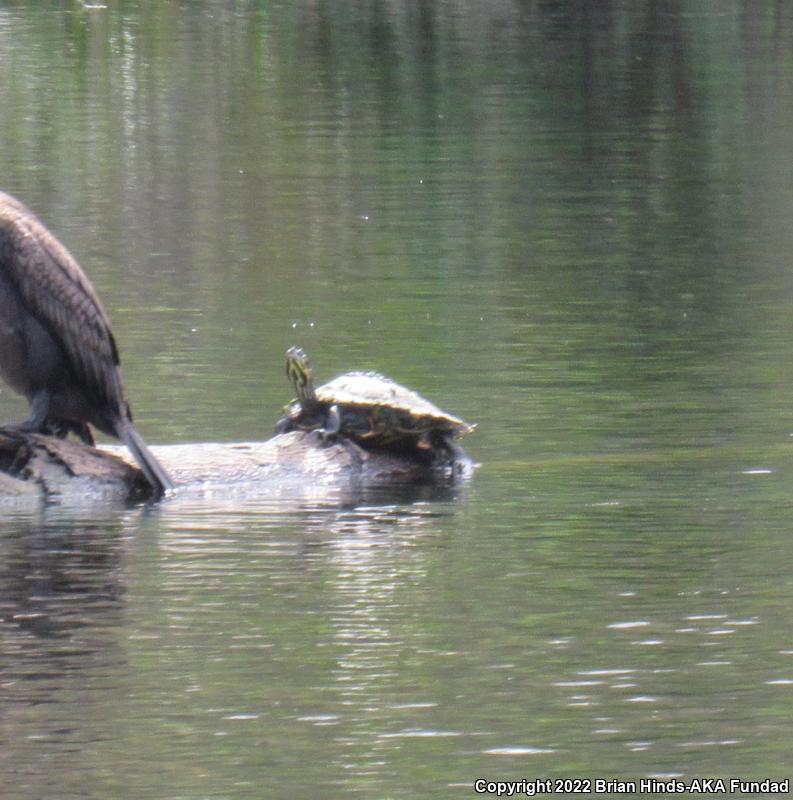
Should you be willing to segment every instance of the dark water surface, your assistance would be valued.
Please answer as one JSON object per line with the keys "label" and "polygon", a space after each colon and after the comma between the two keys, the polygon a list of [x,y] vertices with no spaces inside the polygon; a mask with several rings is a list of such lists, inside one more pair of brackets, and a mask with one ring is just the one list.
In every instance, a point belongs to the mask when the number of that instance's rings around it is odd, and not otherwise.
{"label": "dark water surface", "polygon": [[[379,368],[479,426],[465,445],[482,466],[470,484],[351,498],[318,491],[274,500],[218,494],[169,500],[158,508],[6,511],[0,530],[0,788],[9,800],[92,798],[470,798],[474,778],[790,777],[793,746],[793,270],[793,12],[785,3],[307,2],[200,2],[0,3],[0,169],[2,188],[23,198],[74,252],[92,277],[114,322],[136,420],[150,442],[265,439],[289,396],[282,365],[285,347],[298,342],[311,352],[321,379],[350,368]],[[19,418],[25,404],[2,387],[0,419]]]}

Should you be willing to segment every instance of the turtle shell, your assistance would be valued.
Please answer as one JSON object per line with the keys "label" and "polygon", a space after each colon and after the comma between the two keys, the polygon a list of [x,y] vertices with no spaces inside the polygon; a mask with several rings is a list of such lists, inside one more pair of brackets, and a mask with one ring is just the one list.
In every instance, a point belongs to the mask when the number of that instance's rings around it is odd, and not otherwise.
{"label": "turtle shell", "polygon": [[372,372],[349,372],[340,375],[316,389],[317,400],[321,403],[338,406],[342,415],[342,429],[346,429],[356,414],[370,413],[373,429],[388,430],[394,435],[405,434],[419,435],[431,431],[446,432],[458,437],[472,431],[473,427],[461,419],[444,411],[417,393],[378,373]]}

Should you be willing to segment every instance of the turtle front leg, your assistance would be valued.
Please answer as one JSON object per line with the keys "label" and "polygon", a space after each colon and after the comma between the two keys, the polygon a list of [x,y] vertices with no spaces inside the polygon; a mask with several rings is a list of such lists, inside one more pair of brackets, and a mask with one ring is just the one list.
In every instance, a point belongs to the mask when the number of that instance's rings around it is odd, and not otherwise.
{"label": "turtle front leg", "polygon": [[345,448],[352,458],[355,465],[359,468],[368,457],[365,450],[350,438],[341,432],[342,417],[341,412],[337,404],[332,404],[328,410],[324,427],[317,430],[323,444],[328,446],[336,444]]}
{"label": "turtle front leg", "polygon": [[277,421],[273,431],[274,435],[278,435],[288,433],[298,429],[293,419],[288,416],[285,416]]}
{"label": "turtle front leg", "polygon": [[341,428],[341,414],[338,405],[334,404],[329,407],[327,412],[324,416],[312,421],[304,429],[309,431],[316,436],[321,445],[329,445],[333,444]]}
{"label": "turtle front leg", "polygon": [[338,434],[341,429],[341,413],[337,404],[332,404],[329,409],[328,412],[323,433],[324,438],[329,438]]}

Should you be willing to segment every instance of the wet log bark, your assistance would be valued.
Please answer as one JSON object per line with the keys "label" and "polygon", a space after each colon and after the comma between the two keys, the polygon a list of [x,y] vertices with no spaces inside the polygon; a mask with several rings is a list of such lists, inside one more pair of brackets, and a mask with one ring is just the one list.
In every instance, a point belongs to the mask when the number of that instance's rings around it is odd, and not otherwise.
{"label": "wet log bark", "polygon": [[[379,452],[367,452],[349,442],[324,445],[311,433],[295,432],[276,436],[264,442],[206,443],[152,446],[152,450],[177,483],[177,494],[245,488],[248,492],[285,493],[310,486],[318,490],[351,487],[394,486],[433,481],[436,477],[428,466],[408,458]],[[94,448],[75,441],[0,428],[0,502],[56,502],[79,503],[99,500],[125,502],[146,501],[150,496],[150,487],[123,447],[117,445]]]}

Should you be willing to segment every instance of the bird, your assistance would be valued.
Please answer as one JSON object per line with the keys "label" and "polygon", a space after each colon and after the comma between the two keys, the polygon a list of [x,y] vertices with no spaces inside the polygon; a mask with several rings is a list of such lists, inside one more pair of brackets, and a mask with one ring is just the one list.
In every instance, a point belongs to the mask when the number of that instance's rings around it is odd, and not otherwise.
{"label": "bird", "polygon": [[10,387],[26,397],[30,405],[29,418],[15,426],[18,430],[65,436],[71,431],[89,445],[95,444],[89,425],[123,442],[130,450],[158,499],[174,487],[173,481],[145,444],[135,427],[122,382],[119,354],[110,321],[91,281],[69,251],[23,202],[0,190],[0,375]]}

